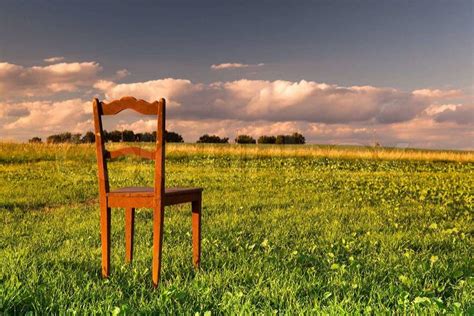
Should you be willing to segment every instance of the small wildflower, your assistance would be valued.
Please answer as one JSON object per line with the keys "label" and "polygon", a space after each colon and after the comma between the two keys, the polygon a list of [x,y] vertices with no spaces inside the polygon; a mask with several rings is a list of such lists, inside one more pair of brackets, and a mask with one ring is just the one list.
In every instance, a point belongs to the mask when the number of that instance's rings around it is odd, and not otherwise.
{"label": "small wildflower", "polygon": [[432,223],[428,228],[435,230],[439,227],[438,226],[436,223]]}

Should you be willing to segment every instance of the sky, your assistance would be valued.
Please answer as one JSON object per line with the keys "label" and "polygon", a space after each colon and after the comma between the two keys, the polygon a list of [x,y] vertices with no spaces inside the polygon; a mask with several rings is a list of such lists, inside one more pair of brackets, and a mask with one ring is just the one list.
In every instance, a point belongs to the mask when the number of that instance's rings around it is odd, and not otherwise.
{"label": "sky", "polygon": [[[7,1],[0,2],[0,140],[24,141],[34,136],[45,138],[49,135],[67,131],[82,133],[92,129],[91,99],[95,97],[108,101],[130,95],[150,101],[165,97],[167,101],[167,129],[180,133],[187,142],[194,142],[202,134],[209,133],[232,139],[241,133],[253,136],[301,132],[309,143],[370,145],[376,142],[385,146],[455,149],[474,149],[474,1],[362,1],[138,1]],[[106,119],[106,129],[132,129],[136,132],[153,131],[156,125],[152,118],[125,111],[117,117]]]}

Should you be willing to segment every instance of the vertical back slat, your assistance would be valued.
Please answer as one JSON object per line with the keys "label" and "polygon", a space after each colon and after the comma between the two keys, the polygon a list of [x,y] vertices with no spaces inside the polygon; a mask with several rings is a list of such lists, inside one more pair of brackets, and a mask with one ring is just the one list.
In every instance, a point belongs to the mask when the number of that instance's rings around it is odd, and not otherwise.
{"label": "vertical back slat", "polygon": [[100,202],[106,202],[106,195],[109,191],[109,186],[107,166],[105,160],[105,149],[104,144],[102,124],[101,113],[101,104],[96,97],[93,101],[94,124],[95,130],[95,138],[98,168],[99,184]]}
{"label": "vertical back slat", "polygon": [[101,236],[102,258],[102,277],[108,277],[110,273],[110,248],[111,214],[111,210],[107,204],[107,194],[109,191],[109,185],[107,167],[104,156],[105,152],[103,135],[102,122],[101,118],[102,112],[101,104],[96,97],[93,102],[94,121],[95,133],[95,139],[97,155],[98,172],[99,182],[99,200],[101,213],[100,216]]}
{"label": "vertical back slat", "polygon": [[160,198],[164,198],[165,182],[165,129],[166,113],[166,109],[165,100],[161,99],[159,103],[157,118],[156,148],[155,153],[156,154],[155,159],[155,196],[160,196]]}
{"label": "vertical back slat", "polygon": [[165,100],[161,99],[159,103],[157,118],[157,124],[155,168],[154,200],[153,221],[153,248],[152,271],[152,280],[155,287],[157,286],[160,278],[162,245],[163,237],[163,233],[165,198],[165,138],[164,140],[165,132],[165,118],[166,114],[165,105]]}

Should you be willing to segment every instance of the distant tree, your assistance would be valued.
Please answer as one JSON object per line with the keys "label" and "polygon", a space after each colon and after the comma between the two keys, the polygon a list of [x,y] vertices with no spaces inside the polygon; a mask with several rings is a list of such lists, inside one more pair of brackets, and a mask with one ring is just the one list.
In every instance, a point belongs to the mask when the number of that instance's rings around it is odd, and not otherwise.
{"label": "distant tree", "polygon": [[152,133],[146,132],[142,134],[141,139],[140,141],[147,142],[154,142],[156,139],[156,134],[154,137]]}
{"label": "distant tree", "polygon": [[277,137],[276,135],[275,144],[285,144],[285,135],[278,135]]}
{"label": "distant tree", "polygon": [[291,135],[291,138],[293,142],[293,144],[305,144],[305,137],[301,134],[296,132]]}
{"label": "distant tree", "polygon": [[303,135],[295,132],[291,135],[278,135],[276,138],[275,143],[278,144],[305,144],[305,139]]}
{"label": "distant tree", "polygon": [[122,132],[122,138],[121,140],[125,142],[133,142],[137,139],[135,139],[135,135],[133,131],[129,130],[125,130],[123,131]]}
{"label": "distant tree", "polygon": [[47,137],[46,141],[48,144],[53,143],[60,143],[59,135],[51,135]]}
{"label": "distant tree", "polygon": [[183,137],[179,134],[175,132],[167,131],[165,131],[165,140],[166,142],[175,143],[180,143],[184,142]]}
{"label": "distant tree", "polygon": [[[152,142],[156,141],[156,130],[152,133],[147,132],[143,133],[139,133],[135,134],[135,141],[144,142]],[[168,142],[184,142],[183,137],[179,134],[178,133],[165,131],[165,141]]]}
{"label": "distant tree", "polygon": [[42,143],[42,139],[38,137],[34,137],[30,139],[27,141],[30,143]]}
{"label": "distant tree", "polygon": [[252,137],[248,135],[239,135],[235,138],[235,142],[239,144],[255,144],[256,142],[256,140]]}
{"label": "distant tree", "polygon": [[73,143],[77,144],[81,142],[81,135],[82,134],[78,133],[73,134],[69,132],[65,132],[65,133],[56,134],[48,136],[46,142],[49,143]]}
{"label": "distant tree", "polygon": [[71,135],[71,139],[70,142],[75,144],[79,144],[81,141],[81,135],[80,133],[76,133]]}
{"label": "distant tree", "polygon": [[197,142],[198,143],[228,143],[228,138],[221,138],[215,135],[211,135],[205,134],[206,135],[202,135]]}
{"label": "distant tree", "polygon": [[65,132],[67,133],[62,133],[48,136],[47,139],[47,143],[68,143],[72,142],[72,134],[69,132]]}
{"label": "distant tree", "polygon": [[95,141],[95,134],[91,131],[89,131],[84,134],[85,135],[81,138],[81,142],[84,143],[94,143]]}
{"label": "distant tree", "polygon": [[115,130],[111,132],[104,131],[104,138],[106,142],[120,142],[122,139],[122,132],[117,130]]}
{"label": "distant tree", "polygon": [[261,144],[275,144],[276,142],[276,137],[274,136],[269,136],[263,135],[258,138],[258,143]]}
{"label": "distant tree", "polygon": [[134,135],[136,143],[137,142],[143,142],[143,133],[136,133]]}

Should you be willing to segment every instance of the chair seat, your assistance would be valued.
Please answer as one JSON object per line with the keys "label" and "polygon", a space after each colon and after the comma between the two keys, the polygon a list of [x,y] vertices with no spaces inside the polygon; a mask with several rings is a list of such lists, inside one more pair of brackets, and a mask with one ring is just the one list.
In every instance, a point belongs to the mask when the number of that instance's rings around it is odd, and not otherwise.
{"label": "chair seat", "polygon": [[[108,203],[109,207],[146,207],[150,208],[154,206],[154,188],[150,187],[125,187],[109,191],[107,194]],[[189,202],[200,201],[203,188],[165,188],[165,205],[171,205]]]}

